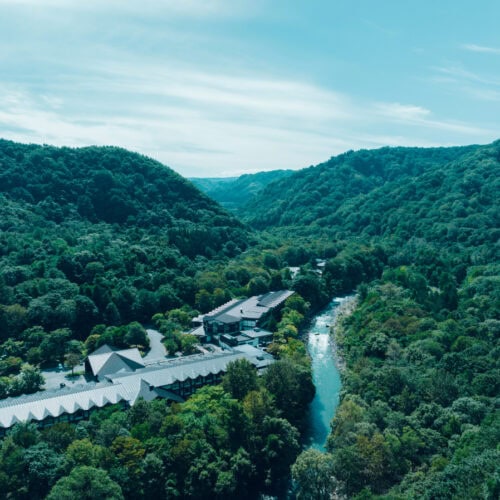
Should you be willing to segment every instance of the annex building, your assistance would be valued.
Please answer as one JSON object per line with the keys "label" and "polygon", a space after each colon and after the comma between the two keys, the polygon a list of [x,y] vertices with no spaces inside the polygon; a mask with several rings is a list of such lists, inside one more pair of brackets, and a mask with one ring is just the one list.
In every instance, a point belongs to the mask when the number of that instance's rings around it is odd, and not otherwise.
{"label": "annex building", "polygon": [[282,290],[267,293],[259,296],[255,296],[245,299],[234,299],[220,306],[207,314],[201,315],[193,319],[193,324],[195,328],[191,333],[203,338],[206,342],[219,344],[225,347],[246,344],[257,346],[264,346],[272,341],[272,333],[265,328],[273,312],[278,311],[283,305],[287,298],[295,292],[288,290]]}

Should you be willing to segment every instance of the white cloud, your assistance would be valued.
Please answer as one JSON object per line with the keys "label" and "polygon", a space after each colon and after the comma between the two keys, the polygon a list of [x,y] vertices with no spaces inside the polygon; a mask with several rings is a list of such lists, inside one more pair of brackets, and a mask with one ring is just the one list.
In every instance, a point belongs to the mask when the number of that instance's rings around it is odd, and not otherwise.
{"label": "white cloud", "polygon": [[133,14],[138,14],[142,16],[160,16],[165,14],[184,17],[211,17],[252,15],[257,9],[259,2],[249,2],[242,0],[160,0],[126,0],[84,0],[37,0],[0,0],[0,7],[5,6],[9,8],[17,7],[22,8],[27,7],[31,9],[35,8],[52,9],[80,12],[84,11],[96,13],[109,12],[115,12]]}
{"label": "white cloud", "polygon": [[389,120],[409,126],[415,126],[428,129],[436,129],[455,133],[467,136],[478,136],[491,135],[493,132],[483,128],[460,122],[448,120],[439,120],[432,115],[431,111],[422,107],[414,105],[405,105],[398,103],[375,103],[373,106],[374,114],[383,116]]}
{"label": "white cloud", "polygon": [[454,78],[456,81],[465,80],[479,83],[487,85],[500,85],[500,79],[496,77],[486,76],[479,73],[468,70],[461,66],[457,65],[451,66],[445,66],[432,68],[440,74],[446,77]]}
{"label": "white cloud", "polygon": [[461,47],[462,49],[473,52],[484,53],[491,54],[500,55],[500,48],[494,47],[484,46],[473,44],[463,44]]}
{"label": "white cloud", "polygon": [[[345,150],[386,145],[429,145],[483,141],[495,138],[491,131],[447,119],[419,101],[400,97],[392,102],[378,102],[335,90],[335,81],[320,85],[293,71],[293,55],[282,67],[272,65],[273,58],[261,53],[255,54],[236,35],[220,36],[214,29],[222,19],[234,16],[245,18],[256,14],[262,6],[261,1],[191,0],[142,1],[102,0],[0,0],[0,13],[16,3],[19,7],[15,23],[0,22],[8,33],[0,49],[0,135],[14,140],[72,146],[113,144],[153,156],[186,175],[227,175],[248,171],[301,167],[322,161]],[[458,67],[437,70],[439,77],[455,81],[482,82],[483,78]]]}
{"label": "white cloud", "polygon": [[500,79],[494,76],[472,71],[460,65],[451,65],[447,66],[433,68],[435,75],[429,80],[441,86],[449,91],[451,89],[464,99],[473,99],[474,101],[495,102],[500,101]]}
{"label": "white cloud", "polygon": [[413,105],[405,105],[398,103],[376,103],[374,106],[375,111],[382,115],[393,119],[405,121],[420,121],[429,116],[431,112],[429,110],[419,106]]}
{"label": "white cloud", "polygon": [[13,140],[74,146],[92,145],[117,145],[152,156],[186,175],[195,176],[234,175],[242,172],[286,168],[298,168],[322,161],[345,150],[388,145],[436,145],[435,130],[443,131],[440,142],[467,143],[473,138],[486,136],[489,131],[458,123],[435,119],[430,110],[417,105],[392,102],[365,102],[304,82],[255,76],[239,76],[171,67],[168,71],[144,66],[133,79],[128,68],[116,65],[82,80],[78,78],[55,82],[51,93],[49,88],[41,95],[27,86],[23,89],[0,84],[0,134]]}
{"label": "white cloud", "polygon": [[483,88],[479,89],[480,88],[465,87],[463,90],[473,97],[480,100],[487,101],[493,101],[500,102],[500,90],[487,89]]}

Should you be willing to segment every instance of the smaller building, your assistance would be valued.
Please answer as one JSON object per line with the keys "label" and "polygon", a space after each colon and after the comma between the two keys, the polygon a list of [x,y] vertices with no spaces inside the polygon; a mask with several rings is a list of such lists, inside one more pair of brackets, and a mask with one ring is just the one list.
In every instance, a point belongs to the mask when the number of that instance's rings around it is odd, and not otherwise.
{"label": "smaller building", "polygon": [[120,350],[105,344],[88,356],[85,360],[85,368],[86,374],[94,379],[99,381],[103,380],[106,375],[122,372],[132,372],[145,366],[140,353],[137,348],[124,349]]}
{"label": "smaller building", "polygon": [[248,342],[247,338],[252,338],[252,341],[257,340],[257,345],[264,345],[273,339],[266,334],[258,335],[259,331],[265,328],[273,312],[277,311],[294,292],[289,290],[272,291],[262,295],[239,300],[233,299],[205,315],[200,316],[194,319],[194,327],[202,324],[205,337],[208,342],[222,343],[227,345],[244,343]]}
{"label": "smaller building", "polygon": [[264,347],[271,343],[273,339],[273,333],[267,330],[255,327],[253,329],[241,331],[241,335],[247,338],[251,341],[244,343],[250,344],[256,347]]}

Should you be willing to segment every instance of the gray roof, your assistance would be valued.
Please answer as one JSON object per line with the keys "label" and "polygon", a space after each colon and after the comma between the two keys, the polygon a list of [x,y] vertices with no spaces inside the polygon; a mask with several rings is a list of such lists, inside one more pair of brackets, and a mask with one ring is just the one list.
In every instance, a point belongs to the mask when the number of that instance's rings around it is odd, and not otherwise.
{"label": "gray roof", "polygon": [[204,318],[215,317],[223,313],[224,313],[233,308],[237,305],[244,301],[244,299],[231,299],[231,300],[214,309],[208,313],[204,315],[200,315],[200,317],[194,319],[197,319],[201,317],[202,321]]}
{"label": "gray roof", "polygon": [[159,395],[163,397],[178,398],[163,389],[177,381],[181,382],[189,378],[194,379],[200,376],[215,375],[225,371],[229,363],[238,359],[246,358],[259,369],[267,366],[274,361],[271,355],[250,346],[240,346],[234,350],[206,355],[200,354],[165,361],[156,366],[140,368],[133,372],[123,372],[107,375],[105,382],[93,383],[49,391],[41,391],[35,394],[6,399],[0,402],[0,427],[8,428],[18,422],[43,420],[48,417],[57,417],[64,414],[72,414],[80,410],[86,410],[111,404],[115,404],[122,401],[133,405],[140,397],[150,401]]}
{"label": "gray roof", "polygon": [[104,344],[98,348],[94,351],[93,350],[92,355],[93,355],[108,353],[117,351],[120,350],[107,344]]}
{"label": "gray roof", "polygon": [[182,382],[188,379],[194,379],[200,376],[206,376],[210,374],[217,374],[225,371],[228,363],[246,356],[242,353],[238,352],[225,352],[221,353],[206,355],[197,355],[187,358],[183,358],[162,364],[158,366],[153,366],[138,370],[132,374],[122,373],[110,375],[106,378],[114,383],[118,382],[125,385],[132,384],[136,384],[138,380],[145,380],[150,386],[157,387],[163,387],[171,385],[178,381]]}
{"label": "gray roof", "polygon": [[186,333],[199,337],[204,337],[205,335],[205,331],[203,326],[199,326],[195,328]]}
{"label": "gray roof", "polygon": [[285,301],[289,296],[293,295],[294,291],[286,290],[282,290],[280,291],[275,291],[262,295],[259,299],[259,305],[271,308],[273,308],[279,305]]}
{"label": "gray roof", "polygon": [[219,322],[226,323],[235,323],[240,321],[241,317],[238,315],[231,314],[227,313],[223,313],[218,315],[214,318],[215,320]]}
{"label": "gray roof", "polygon": [[258,320],[265,314],[285,301],[290,296],[295,292],[287,290],[281,290],[281,291],[269,292],[260,296],[253,296],[247,299],[233,300],[223,305],[204,316],[205,320],[210,320],[228,324],[238,322],[245,319],[252,320]]}
{"label": "gray roof", "polygon": [[245,358],[254,364],[258,370],[262,369],[274,363],[274,359],[272,355],[258,348],[248,344],[243,344],[233,348],[234,352],[238,352],[244,354]]}
{"label": "gray roof", "polygon": [[136,348],[115,351],[108,346],[102,346],[110,349],[102,352],[102,347],[87,357],[93,374],[100,379],[104,376],[111,373],[115,373],[119,371],[127,371],[129,372],[144,367],[144,363],[138,349]]}
{"label": "gray roof", "polygon": [[273,336],[273,333],[267,330],[264,330],[259,328],[256,328],[248,330],[243,330],[240,335],[243,335],[253,339],[257,338],[268,337]]}

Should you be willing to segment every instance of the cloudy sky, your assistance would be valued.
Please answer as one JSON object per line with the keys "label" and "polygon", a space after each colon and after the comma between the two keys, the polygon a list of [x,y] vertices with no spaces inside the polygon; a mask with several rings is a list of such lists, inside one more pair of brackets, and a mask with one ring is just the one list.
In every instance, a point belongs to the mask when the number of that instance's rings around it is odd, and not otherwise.
{"label": "cloudy sky", "polygon": [[186,176],[223,176],[281,168],[299,168],[314,164],[347,150],[392,145],[446,145],[484,143],[500,138],[500,1],[489,0],[227,0],[0,0],[0,137],[18,141],[72,146],[117,145],[154,157]]}

